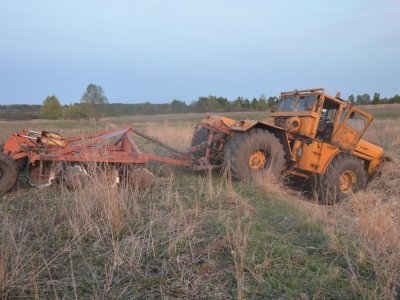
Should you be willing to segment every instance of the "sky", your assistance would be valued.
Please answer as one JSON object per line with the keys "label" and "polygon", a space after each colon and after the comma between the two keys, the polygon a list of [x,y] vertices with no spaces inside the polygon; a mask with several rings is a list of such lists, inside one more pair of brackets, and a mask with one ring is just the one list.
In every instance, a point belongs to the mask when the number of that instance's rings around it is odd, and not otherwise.
{"label": "sky", "polygon": [[62,104],[77,103],[89,83],[101,85],[110,102],[129,103],[153,102],[162,103],[178,99],[189,103],[200,96],[217,95],[232,100],[239,96],[253,98],[261,95],[272,96],[288,90],[323,87],[331,94],[341,91],[344,98],[352,94],[380,92],[382,98],[400,94],[400,0],[337,0],[333,1],[259,0],[148,0],[144,1],[124,0],[62,0],[10,1],[0,0],[0,104],[41,104],[47,95],[56,95]]}

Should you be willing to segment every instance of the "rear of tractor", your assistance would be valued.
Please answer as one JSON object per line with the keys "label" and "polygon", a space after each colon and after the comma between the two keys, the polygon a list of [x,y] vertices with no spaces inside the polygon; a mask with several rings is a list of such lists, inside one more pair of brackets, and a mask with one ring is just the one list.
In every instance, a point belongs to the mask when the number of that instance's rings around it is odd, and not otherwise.
{"label": "rear of tractor", "polygon": [[313,89],[282,93],[276,109],[268,120],[260,121],[247,120],[239,121],[220,116],[208,116],[200,122],[196,127],[192,144],[192,152],[195,157],[195,168],[203,169],[208,168],[228,167],[233,177],[238,180],[251,180],[253,176],[267,172],[275,177],[286,176],[294,176],[309,179],[320,201],[324,203],[334,203],[366,187],[367,182],[372,178],[383,159],[383,148],[361,139],[373,118],[370,114],[341,99],[339,94],[335,97],[327,95],[323,89]]}

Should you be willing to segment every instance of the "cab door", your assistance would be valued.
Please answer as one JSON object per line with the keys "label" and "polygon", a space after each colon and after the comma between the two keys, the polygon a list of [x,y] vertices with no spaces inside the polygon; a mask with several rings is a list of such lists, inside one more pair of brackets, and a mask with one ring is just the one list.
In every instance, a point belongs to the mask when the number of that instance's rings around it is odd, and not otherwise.
{"label": "cab door", "polygon": [[373,116],[364,111],[361,110],[356,107],[352,107],[348,112],[345,117],[341,122],[332,136],[331,143],[339,147],[350,151],[354,150],[354,149],[371,122],[373,118]]}

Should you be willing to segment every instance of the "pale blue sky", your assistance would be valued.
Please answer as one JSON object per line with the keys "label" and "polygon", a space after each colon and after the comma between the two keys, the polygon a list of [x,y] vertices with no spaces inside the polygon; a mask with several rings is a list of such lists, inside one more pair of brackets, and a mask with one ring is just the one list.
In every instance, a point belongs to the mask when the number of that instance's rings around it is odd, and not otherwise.
{"label": "pale blue sky", "polygon": [[261,94],[276,95],[281,91],[318,87],[325,87],[332,95],[339,89],[346,98],[351,93],[380,92],[383,97],[400,93],[400,0],[273,1],[181,0],[114,1],[98,0],[42,1],[0,0],[0,104],[41,103],[47,95],[56,94],[63,104],[78,102],[88,83],[100,84],[111,102],[131,103],[144,102],[168,102],[174,99],[184,100],[188,103],[200,96],[215,95],[232,99],[238,96],[257,97]]}

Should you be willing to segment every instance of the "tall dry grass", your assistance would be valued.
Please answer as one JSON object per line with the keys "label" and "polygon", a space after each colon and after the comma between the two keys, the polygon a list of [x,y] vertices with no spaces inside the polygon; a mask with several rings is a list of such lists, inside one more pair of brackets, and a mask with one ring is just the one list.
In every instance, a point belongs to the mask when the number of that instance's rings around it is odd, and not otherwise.
{"label": "tall dry grass", "polygon": [[[287,189],[282,182],[276,182],[267,174],[266,178],[262,178],[257,181],[257,185],[268,195],[274,195],[278,199],[289,202],[303,212],[310,222],[314,222],[322,225],[325,231],[331,237],[331,246],[336,252],[341,253],[346,259],[349,268],[352,274],[354,288],[368,299],[397,299],[400,295],[400,164],[400,128],[397,120],[376,120],[363,138],[385,148],[385,153],[394,160],[382,164],[378,173],[369,184],[366,190],[355,194],[339,204],[332,206],[323,206],[318,204],[307,194],[302,194],[298,191]],[[358,269],[370,265],[372,280],[376,280],[376,289],[367,291],[358,284],[359,276]]]}
{"label": "tall dry grass", "polygon": [[[22,180],[17,190],[5,196],[0,203],[0,298],[28,297],[33,298],[152,298],[230,298],[232,293],[225,274],[234,274],[237,298],[245,298],[246,277],[249,273],[260,282],[265,281],[264,275],[269,266],[268,253],[263,262],[252,267],[248,257],[252,208],[248,201],[235,192],[228,174],[221,180],[215,180],[212,175],[192,177],[172,172],[167,168],[159,171],[156,183],[151,189],[141,191],[129,186],[114,187],[114,183],[106,173],[110,170],[100,168],[96,170],[86,186],[73,192],[60,184],[45,190],[26,189]],[[355,288],[367,298],[393,299],[399,286],[400,254],[399,232],[400,228],[399,185],[400,165],[397,160],[400,131],[396,121],[383,121],[377,120],[366,134],[366,139],[386,147],[396,159],[382,169],[382,175],[371,182],[367,190],[336,206],[328,207],[318,205],[265,175],[258,184],[267,194],[288,202],[302,210],[310,221],[321,224],[331,239],[331,247],[346,258]],[[145,132],[182,150],[187,150],[192,134],[192,123],[178,122],[166,122],[161,125],[149,125],[144,128]],[[376,290],[365,291],[358,283],[358,266],[371,265],[372,280],[376,280]],[[232,257],[232,265],[217,263],[221,257]],[[16,124],[1,131],[4,136],[15,130]],[[91,130],[75,128],[74,134]],[[60,128],[61,133],[68,133],[70,129]],[[46,126],[55,130],[50,122]]]}
{"label": "tall dry grass", "polygon": [[168,145],[170,145],[182,151],[189,151],[192,136],[194,127],[192,122],[173,122],[166,122],[168,121],[151,126],[145,126],[144,129],[147,134],[158,139],[160,141]]}
{"label": "tall dry grass", "polygon": [[400,156],[400,129],[399,125],[400,119],[393,120],[374,120],[370,127],[366,132],[364,138],[373,143],[382,147],[387,151],[389,155],[396,156]]}
{"label": "tall dry grass", "polygon": [[229,286],[220,285],[210,289],[210,282],[224,282],[226,274],[231,274],[235,269],[223,271],[216,261],[220,254],[230,249],[225,236],[225,223],[234,207],[226,203],[223,182],[217,184],[211,190],[207,188],[209,178],[197,177],[198,182],[169,172],[159,176],[155,185],[149,189],[140,191],[136,188],[122,185],[115,187],[113,178],[107,169],[97,167],[86,184],[73,192],[60,184],[45,190],[27,190],[21,187],[13,193],[6,195],[0,205],[0,299],[20,297],[45,298],[117,298],[122,297],[159,298],[170,297],[174,298],[225,297],[229,294]]}

